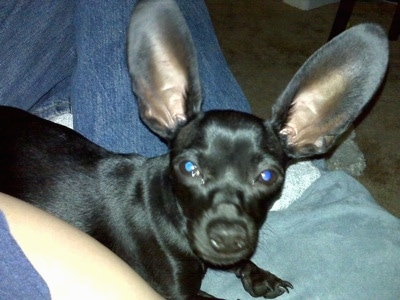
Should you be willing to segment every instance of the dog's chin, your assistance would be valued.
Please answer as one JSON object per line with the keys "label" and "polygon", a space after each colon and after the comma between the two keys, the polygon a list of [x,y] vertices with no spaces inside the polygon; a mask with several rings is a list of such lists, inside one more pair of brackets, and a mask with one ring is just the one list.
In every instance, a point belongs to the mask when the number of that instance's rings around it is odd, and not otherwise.
{"label": "dog's chin", "polygon": [[235,264],[243,260],[250,258],[254,252],[254,247],[246,247],[246,249],[243,249],[234,253],[227,254],[223,254],[216,251],[211,247],[202,247],[199,249],[198,247],[194,247],[194,251],[199,258],[208,263],[215,266],[227,266]]}

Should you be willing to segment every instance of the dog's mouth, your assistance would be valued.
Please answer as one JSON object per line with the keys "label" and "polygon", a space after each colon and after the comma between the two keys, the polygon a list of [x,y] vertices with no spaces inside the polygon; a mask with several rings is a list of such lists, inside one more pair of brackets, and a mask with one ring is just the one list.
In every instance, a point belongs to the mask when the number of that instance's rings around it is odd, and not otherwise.
{"label": "dog's mouth", "polygon": [[254,252],[258,238],[258,230],[256,230],[254,223],[249,217],[243,216],[229,216],[210,213],[206,213],[197,221],[195,221],[189,229],[189,236],[194,252],[202,259],[214,265],[224,266],[234,264],[244,259],[248,259]]}

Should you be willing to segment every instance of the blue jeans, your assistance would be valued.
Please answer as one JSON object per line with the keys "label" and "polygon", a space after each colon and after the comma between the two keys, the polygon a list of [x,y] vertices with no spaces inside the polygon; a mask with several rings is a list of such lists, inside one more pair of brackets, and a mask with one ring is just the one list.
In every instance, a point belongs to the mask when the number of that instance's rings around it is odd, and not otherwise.
{"label": "blue jeans", "polygon": [[[167,151],[166,146],[140,122],[136,101],[131,90],[126,58],[126,31],[132,9],[137,1],[123,0],[121,1],[85,1],[23,1],[17,4],[6,4],[4,11],[4,22],[0,30],[0,44],[8,47],[0,47],[0,69],[5,71],[0,79],[0,104],[18,107],[46,117],[72,110],[74,117],[74,128],[92,141],[112,151],[123,152],[134,152],[149,156],[160,154]],[[177,0],[191,30],[197,51],[204,95],[203,109],[230,109],[250,111],[249,105],[227,66],[217,41],[206,6],[203,1]]]}
{"label": "blue jeans", "polygon": [[[0,104],[13,106],[28,110],[43,117],[48,117],[72,111],[74,116],[74,128],[91,140],[113,151],[124,152],[136,152],[150,157],[167,151],[164,144],[139,122],[137,105],[131,91],[125,55],[126,30],[130,14],[135,2],[127,0],[103,1],[39,1],[4,1],[0,6]],[[400,299],[400,221],[379,207],[364,188],[353,179],[340,172],[328,172],[313,184],[299,200],[284,210],[270,213],[260,235],[260,246],[254,258],[258,265],[293,283],[295,289],[281,299]],[[204,109],[231,109],[249,111],[249,105],[231,73],[220,50],[204,3],[200,0],[177,0],[192,32],[198,54],[200,73],[204,94]],[[5,255],[0,250],[0,299],[16,299],[19,295],[6,294],[7,290],[42,299],[47,290],[36,273],[26,263],[26,259],[11,241],[4,220],[0,224],[0,248],[14,255]],[[210,271],[205,278],[204,289],[213,294],[230,299],[250,299],[234,275]],[[10,260],[10,256],[22,261],[17,270]],[[23,282],[15,278],[24,278],[29,275],[34,279]],[[35,289],[28,287],[31,281]],[[13,277],[8,270],[14,270]]]}

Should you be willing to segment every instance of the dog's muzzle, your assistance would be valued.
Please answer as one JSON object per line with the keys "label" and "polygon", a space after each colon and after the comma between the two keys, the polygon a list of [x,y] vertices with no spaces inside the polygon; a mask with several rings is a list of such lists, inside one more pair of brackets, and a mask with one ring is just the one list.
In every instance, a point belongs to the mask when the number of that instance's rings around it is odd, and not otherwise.
{"label": "dog's muzzle", "polygon": [[241,212],[240,208],[234,204],[222,203],[208,210],[193,223],[189,231],[193,249],[199,257],[215,265],[228,265],[233,264],[241,260],[246,259],[253,254],[258,238],[258,230],[256,230],[253,220],[249,217]]}
{"label": "dog's muzzle", "polygon": [[228,254],[235,253],[239,251],[245,247],[248,239],[248,234],[246,226],[243,222],[239,221],[216,220],[211,222],[207,227],[207,233],[210,243],[214,250],[223,254]]}

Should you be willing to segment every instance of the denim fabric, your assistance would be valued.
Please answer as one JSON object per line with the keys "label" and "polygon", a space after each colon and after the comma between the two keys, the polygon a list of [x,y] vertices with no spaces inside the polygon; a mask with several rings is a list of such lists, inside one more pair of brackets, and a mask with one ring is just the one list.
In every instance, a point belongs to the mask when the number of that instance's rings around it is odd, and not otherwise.
{"label": "denim fabric", "polygon": [[[111,150],[125,152],[134,152],[152,156],[166,151],[165,145],[145,127],[138,119],[138,110],[136,102],[132,94],[126,60],[126,30],[134,2],[129,1],[117,1],[99,2],[94,9],[91,1],[79,1],[75,16],[78,60],[77,68],[73,76],[71,96],[74,119],[74,128],[96,142]],[[248,103],[229,70],[217,42],[205,4],[199,0],[191,1],[183,0],[178,2],[190,28],[198,51],[200,72],[205,98],[204,109],[227,108],[250,111]]]}
{"label": "denim fabric", "polygon": [[[151,156],[163,153],[167,150],[166,146],[142,124],[138,117],[137,103],[132,93],[126,59],[126,33],[130,15],[136,1],[128,0],[118,1],[109,1],[82,1],[22,1],[15,4],[4,4],[0,32],[0,44],[8,46],[0,49],[0,68],[7,75],[0,79],[0,103],[25,109],[47,118],[68,111],[70,105],[74,116],[74,128],[88,138],[112,151],[123,152],[134,152],[144,155]],[[204,109],[230,109],[250,111],[249,105],[227,66],[215,36],[207,9],[203,1],[195,0],[191,1],[179,0],[179,4],[191,30],[198,54],[200,73],[204,95]]]}
{"label": "denim fabric", "polygon": [[[75,68],[74,31],[72,19],[75,9],[74,1],[0,1],[0,68],[1,72],[0,81],[0,104],[18,107],[28,111],[44,99],[63,90],[68,79]],[[55,97],[54,106],[60,107],[61,102],[68,103],[68,94],[64,93],[59,97]],[[66,111],[62,107],[61,111]]]}

